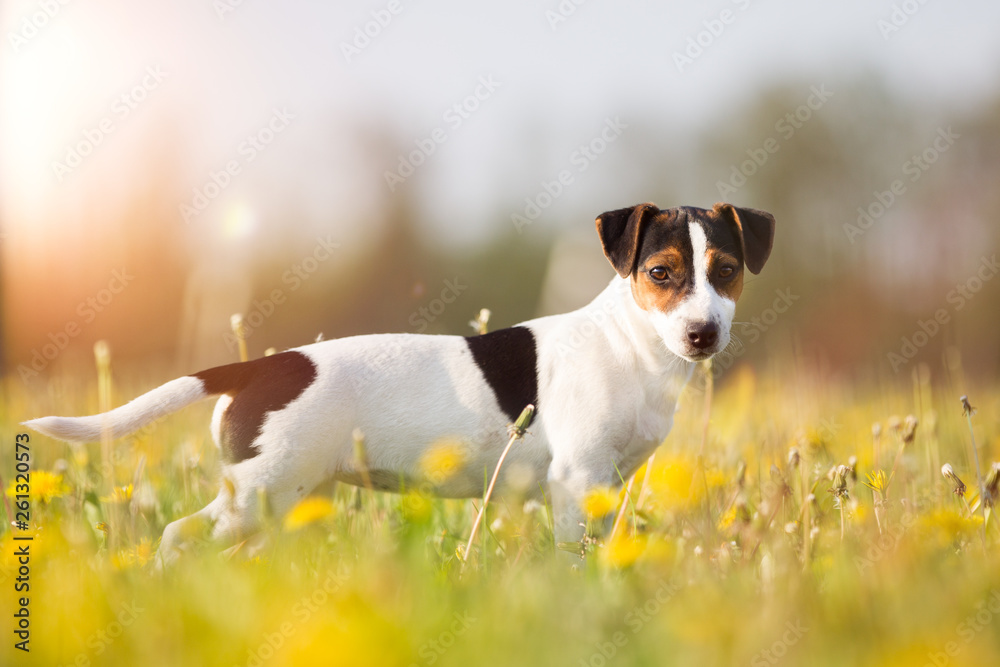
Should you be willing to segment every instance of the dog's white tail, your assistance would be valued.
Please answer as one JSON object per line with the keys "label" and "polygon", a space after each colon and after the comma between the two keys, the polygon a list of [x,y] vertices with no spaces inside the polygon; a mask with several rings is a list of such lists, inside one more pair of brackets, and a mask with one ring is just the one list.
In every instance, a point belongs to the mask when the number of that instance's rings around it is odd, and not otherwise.
{"label": "dog's white tail", "polygon": [[82,417],[70,417],[48,416],[23,422],[24,425],[50,437],[72,442],[88,442],[100,440],[105,431],[113,438],[118,438],[129,434],[158,418],[212,395],[206,389],[203,380],[193,376],[185,376],[166,383],[138,397],[124,405],[102,414]]}

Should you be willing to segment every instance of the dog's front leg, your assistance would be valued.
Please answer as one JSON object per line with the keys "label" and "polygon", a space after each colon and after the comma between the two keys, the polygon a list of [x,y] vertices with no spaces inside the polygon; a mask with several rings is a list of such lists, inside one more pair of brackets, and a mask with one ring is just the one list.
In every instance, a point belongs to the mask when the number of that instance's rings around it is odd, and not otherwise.
{"label": "dog's front leg", "polygon": [[578,563],[585,553],[583,542],[587,527],[587,519],[583,509],[583,503],[587,493],[598,485],[593,475],[584,474],[581,470],[550,473],[548,481],[551,497],[554,540],[558,551],[562,557]]}

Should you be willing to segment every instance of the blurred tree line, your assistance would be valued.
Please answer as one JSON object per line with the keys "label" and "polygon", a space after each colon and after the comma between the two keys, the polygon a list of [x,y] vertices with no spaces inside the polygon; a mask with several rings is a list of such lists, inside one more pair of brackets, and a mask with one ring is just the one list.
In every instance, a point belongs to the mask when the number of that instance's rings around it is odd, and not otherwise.
{"label": "blurred tree line", "polygon": [[[249,340],[252,355],[312,341],[320,332],[327,338],[375,332],[473,333],[468,323],[483,306],[494,312],[493,329],[538,315],[550,252],[565,234],[592,234],[593,257],[601,258],[592,219],[602,211],[651,199],[662,206],[691,205],[708,207],[720,200],[770,210],[779,222],[774,255],[761,276],[750,279],[737,311],[739,354],[750,360],[794,349],[817,357],[830,369],[888,368],[888,359],[940,308],[950,313],[950,322],[918,349],[918,360],[936,363],[946,346],[955,345],[975,361],[973,372],[995,375],[1000,361],[1000,280],[986,280],[960,313],[948,299],[948,292],[975,275],[981,260],[997,252],[1000,209],[1000,99],[963,111],[940,109],[894,94],[878,79],[864,78],[829,83],[795,82],[774,86],[746,105],[719,111],[710,131],[691,137],[659,124],[654,115],[638,116],[614,148],[615,179],[603,187],[600,204],[581,188],[562,194],[565,205],[542,212],[546,222],[518,235],[509,216],[523,207],[524,192],[500,193],[510,204],[491,212],[496,226],[489,244],[456,249],[429,236],[410,187],[385,193],[375,220],[357,221],[378,231],[364,249],[345,252],[264,317]],[[128,215],[113,258],[147,264],[153,256],[158,279],[86,332],[84,338],[112,337],[121,359],[138,361],[156,357],[170,361],[184,373],[194,361],[177,357],[187,275],[194,269],[187,240],[170,233],[176,197],[144,192]],[[243,253],[248,272],[246,309],[266,301],[285,271],[309,254],[312,243],[287,233],[296,223],[291,214],[265,223],[261,234],[269,252],[261,258],[242,245],[221,252]],[[31,341],[42,340],[60,316],[39,319],[38,330],[5,347],[8,372],[31,356]],[[233,359],[235,353],[224,344],[229,322],[221,317],[206,359],[219,364]],[[797,300],[779,318],[764,317],[781,291],[791,289]],[[4,315],[9,324],[21,299],[16,289]],[[394,157],[403,146],[383,145],[377,150]],[[593,263],[595,273],[610,276],[607,268]],[[532,162],[532,148],[524,147],[525,162]],[[554,277],[572,282],[576,275]]]}

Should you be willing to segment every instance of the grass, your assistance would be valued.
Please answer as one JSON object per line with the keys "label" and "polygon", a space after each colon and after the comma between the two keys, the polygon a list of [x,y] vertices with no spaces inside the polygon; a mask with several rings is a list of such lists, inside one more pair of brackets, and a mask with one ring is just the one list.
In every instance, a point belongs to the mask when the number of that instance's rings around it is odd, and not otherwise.
{"label": "grass", "polygon": [[[574,572],[557,562],[546,509],[495,496],[463,570],[459,554],[482,502],[377,493],[342,485],[266,524],[277,539],[262,555],[250,558],[205,549],[189,555],[163,577],[152,570],[150,559],[164,525],[205,505],[217,492],[216,455],[207,432],[211,404],[185,410],[126,440],[77,448],[32,435],[33,533],[31,569],[31,654],[13,650],[11,614],[5,611],[0,664],[77,665],[569,665],[1000,665],[1000,528],[993,517],[984,528],[972,444],[954,373],[903,375],[866,388],[828,382],[801,368],[761,373],[737,366],[706,398],[703,378],[685,393],[672,437],[656,452],[650,471],[639,470],[623,513],[614,506],[624,493],[587,499],[592,512],[623,515],[612,540],[587,542],[588,559]],[[5,446],[0,470],[8,487],[13,473],[13,438],[23,418],[44,414],[84,414],[98,408],[98,381],[88,369],[32,390],[7,377],[0,414]],[[1000,443],[1000,385],[968,390],[978,410],[971,420],[984,472],[997,460]],[[14,602],[14,546],[8,529],[0,537],[4,609]],[[114,386],[116,403],[154,385],[155,381]],[[945,462],[968,487],[965,496],[954,494],[955,482],[940,472]],[[911,434],[905,417],[912,413],[919,422]]]}

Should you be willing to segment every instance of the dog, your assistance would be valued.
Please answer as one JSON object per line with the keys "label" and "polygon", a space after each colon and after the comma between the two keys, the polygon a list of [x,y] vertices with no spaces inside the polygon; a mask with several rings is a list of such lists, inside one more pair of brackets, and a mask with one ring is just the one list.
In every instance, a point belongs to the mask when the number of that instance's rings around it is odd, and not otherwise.
{"label": "dog", "polygon": [[[736,303],[744,287],[744,269],[758,275],[772,251],[775,221],[767,212],[720,203],[709,209],[682,207],[665,209],[647,203],[602,213],[595,222],[604,253],[617,274],[591,304],[570,313],[539,318],[479,336],[378,334],[323,341],[254,360],[217,367],[175,379],[105,414],[83,417],[43,417],[24,424],[52,438],[80,442],[123,437],[155,419],[206,398],[218,395],[210,430],[221,454],[224,483],[217,497],[199,512],[166,525],[158,552],[165,563],[175,560],[185,549],[192,522],[211,524],[214,541],[226,548],[259,530],[259,489],[263,489],[271,510],[279,517],[322,483],[334,480],[393,492],[421,482],[421,456],[442,439],[461,444],[464,464],[458,472],[433,486],[440,497],[476,497],[482,494],[484,471],[492,472],[508,439],[508,427],[529,404],[537,409],[531,429],[510,452],[500,478],[501,485],[516,472],[523,488],[551,499],[556,542],[579,542],[584,536],[583,498],[596,487],[616,486],[636,470],[669,434],[678,398],[697,364],[727,347]],[[367,462],[360,464],[353,445],[355,429],[363,431]]]}

